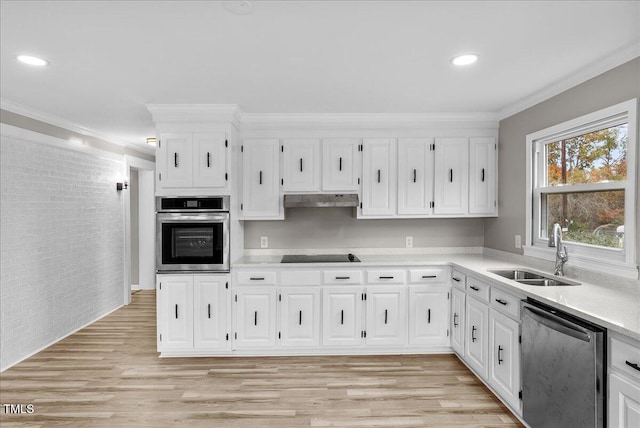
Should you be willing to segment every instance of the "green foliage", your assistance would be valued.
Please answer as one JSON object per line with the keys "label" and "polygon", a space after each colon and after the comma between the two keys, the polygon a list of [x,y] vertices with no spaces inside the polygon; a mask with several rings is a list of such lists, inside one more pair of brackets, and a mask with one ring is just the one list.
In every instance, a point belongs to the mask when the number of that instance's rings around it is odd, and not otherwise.
{"label": "green foliage", "polygon": [[567,241],[613,248],[622,248],[619,236],[611,235],[595,234],[589,230],[580,230],[569,228],[571,229],[563,234],[563,239]]}

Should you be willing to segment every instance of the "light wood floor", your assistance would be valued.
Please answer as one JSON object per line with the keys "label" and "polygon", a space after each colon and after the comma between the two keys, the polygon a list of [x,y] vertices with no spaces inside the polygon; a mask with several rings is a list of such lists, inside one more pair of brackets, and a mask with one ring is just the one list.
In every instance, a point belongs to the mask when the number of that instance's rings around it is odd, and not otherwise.
{"label": "light wood floor", "polygon": [[452,355],[420,356],[292,357],[246,358],[159,358],[155,350],[155,292],[144,291],[134,294],[132,303],[0,374],[0,404],[33,404],[35,413],[12,415],[0,408],[1,427],[190,427],[374,427],[521,427],[516,418]]}

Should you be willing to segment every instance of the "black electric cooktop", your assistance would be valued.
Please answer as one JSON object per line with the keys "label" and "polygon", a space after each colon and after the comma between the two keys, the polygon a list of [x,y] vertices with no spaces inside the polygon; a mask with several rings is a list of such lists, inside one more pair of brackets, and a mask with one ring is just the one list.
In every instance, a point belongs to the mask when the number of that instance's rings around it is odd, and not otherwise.
{"label": "black electric cooktop", "polygon": [[328,255],[284,255],[280,263],[330,263],[343,262],[347,263],[356,262],[361,262],[355,255],[351,254],[332,254]]}

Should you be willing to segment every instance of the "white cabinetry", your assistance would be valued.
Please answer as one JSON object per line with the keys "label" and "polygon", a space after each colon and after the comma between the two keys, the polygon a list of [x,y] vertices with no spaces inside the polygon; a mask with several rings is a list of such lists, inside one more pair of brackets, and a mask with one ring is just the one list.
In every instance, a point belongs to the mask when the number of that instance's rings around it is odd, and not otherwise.
{"label": "white cabinetry", "polygon": [[323,156],[322,169],[322,191],[343,192],[353,193],[358,191],[359,185],[358,149],[359,143],[359,139],[326,139],[322,141],[322,152]]}
{"label": "white cabinetry", "polygon": [[186,188],[209,189],[222,193],[226,193],[228,178],[227,163],[228,165],[227,155],[228,141],[225,133],[219,132],[201,133],[160,133],[157,151],[157,185],[159,190],[166,189]]}
{"label": "white cabinetry", "polygon": [[612,428],[635,428],[640,426],[640,343],[622,336],[611,335],[609,345],[609,370],[608,378],[609,382],[608,397],[608,426]]}
{"label": "white cabinetry", "polygon": [[283,287],[280,291],[279,297],[280,309],[280,342],[281,346],[301,347],[318,346],[320,342],[320,287],[306,286],[304,287]]}
{"label": "white cabinetry", "polygon": [[249,349],[273,347],[276,343],[276,288],[264,286],[266,287],[238,287],[235,298],[236,307],[234,346],[235,349]]}
{"label": "white cabinetry", "polygon": [[300,140],[283,140],[282,150],[283,156],[283,191],[288,192],[314,192],[320,190],[320,140],[313,140],[304,139]]}
{"label": "white cabinetry", "polygon": [[398,214],[405,215],[428,215],[433,213],[433,197],[434,159],[433,138],[406,138],[398,140]]}
{"label": "white cabinetry", "polygon": [[489,320],[489,333],[490,338],[489,355],[489,382],[502,398],[510,404],[513,409],[520,410],[521,404],[519,397],[520,385],[520,360],[519,337],[519,323],[505,316],[494,309],[490,309]]}
{"label": "white cabinetry", "polygon": [[332,288],[326,287],[323,291],[323,313],[322,317],[323,333],[323,345],[334,346],[354,346],[362,344],[362,306],[361,302],[363,294],[363,288],[358,286],[344,286],[346,287]]}
{"label": "white cabinetry", "polygon": [[487,306],[474,298],[467,295],[466,301],[465,328],[466,334],[465,341],[466,345],[465,354],[465,360],[483,379],[487,379],[488,375],[488,357],[489,335],[489,326],[488,322],[489,314],[489,310]]}
{"label": "white cabinetry", "polygon": [[435,167],[434,186],[435,190],[434,195],[435,203],[434,210],[434,214],[459,215],[467,214],[468,208],[469,147],[467,138],[436,138],[435,143]]}
{"label": "white cabinetry", "polygon": [[495,214],[497,210],[496,189],[497,178],[496,171],[497,146],[493,137],[487,137],[483,138],[471,138],[469,144],[469,214]]}
{"label": "white cabinetry", "polygon": [[448,326],[449,312],[449,304],[448,300],[450,291],[450,287],[444,285],[422,286],[417,286],[413,285],[409,287],[409,304],[410,309],[409,318],[411,322],[409,326],[409,343],[417,345],[440,345],[445,346],[449,344],[449,330]]}
{"label": "white cabinetry", "polygon": [[406,297],[406,288],[403,286],[379,286],[369,286],[365,295],[366,309],[366,341],[367,345],[402,345],[405,343],[407,318],[406,308],[407,304]]}
{"label": "white cabinetry", "polygon": [[451,319],[450,323],[451,329],[451,345],[454,351],[460,356],[464,357],[465,351],[465,310],[466,296],[464,292],[459,289],[454,287],[452,288],[451,307]]}
{"label": "white cabinetry", "polygon": [[243,141],[241,149],[242,153],[242,186],[241,219],[282,219],[283,217],[280,187],[280,145],[277,139],[248,139]]}
{"label": "white cabinetry", "polygon": [[230,350],[229,331],[229,317],[228,308],[230,303],[228,287],[229,275],[157,275],[157,313],[158,335],[158,350],[164,355],[211,355],[223,353]]}
{"label": "white cabinetry", "polygon": [[397,189],[396,182],[397,178],[396,149],[395,139],[364,139],[363,144],[363,172],[362,195],[362,207],[361,212],[362,216],[390,216],[395,214],[396,210],[396,193]]}

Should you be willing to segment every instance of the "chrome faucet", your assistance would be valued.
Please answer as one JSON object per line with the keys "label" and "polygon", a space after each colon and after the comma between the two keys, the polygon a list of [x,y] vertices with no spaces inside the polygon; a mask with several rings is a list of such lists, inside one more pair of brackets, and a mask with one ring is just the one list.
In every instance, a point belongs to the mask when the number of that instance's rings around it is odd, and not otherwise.
{"label": "chrome faucet", "polygon": [[556,247],[556,254],[554,275],[564,276],[564,265],[568,260],[568,254],[567,247],[562,244],[562,231],[561,227],[559,223],[554,223],[553,227],[552,232],[549,237],[548,246],[551,247]]}

